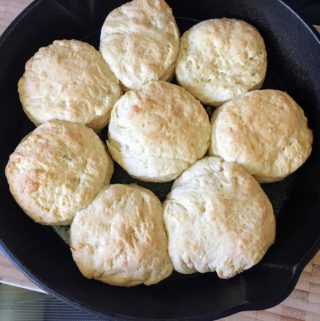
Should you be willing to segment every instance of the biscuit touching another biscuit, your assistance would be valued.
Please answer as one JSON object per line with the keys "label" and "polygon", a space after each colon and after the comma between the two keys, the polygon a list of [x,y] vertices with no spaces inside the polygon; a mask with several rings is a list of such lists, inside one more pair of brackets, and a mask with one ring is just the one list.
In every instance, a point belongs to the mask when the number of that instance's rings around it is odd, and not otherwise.
{"label": "biscuit touching another biscuit", "polygon": [[167,238],[163,221],[162,205],[158,198],[150,191],[137,185],[123,185],[117,184],[108,186],[102,191],[98,195],[88,207],[77,213],[72,223],[70,232],[70,244],[73,258],[81,272],[85,277],[99,280],[112,285],[125,286],[132,286],[140,284],[151,285],[157,283],[166,278],[172,273],[172,267],[167,250]]}
{"label": "biscuit touching another biscuit", "polygon": [[211,119],[212,126],[211,143],[208,154],[220,156],[227,161],[234,161],[242,166],[260,182],[272,182],[281,180],[296,170],[304,163],[311,153],[313,136],[311,131],[308,127],[304,112],[290,96],[284,92],[276,90],[257,90],[245,94],[225,104],[216,110]]}
{"label": "biscuit touching another biscuit", "polygon": [[218,106],[231,99],[250,90],[259,89],[262,85],[265,77],[267,66],[267,55],[263,39],[259,33],[253,26],[242,20],[222,18],[203,21],[195,25],[184,33],[181,39],[179,53],[176,68],[176,75],[178,83],[189,91],[203,103],[213,106]]}
{"label": "biscuit touching another biscuit", "polygon": [[168,247],[171,260],[175,270],[181,273],[188,274],[196,272],[204,273],[216,271],[220,278],[230,278],[241,272],[250,268],[260,261],[274,241],[275,237],[275,220],[271,203],[255,179],[236,163],[228,163],[217,157],[207,157],[197,162],[183,173],[174,183],[173,187],[164,204],[164,218],[168,236]]}
{"label": "biscuit touching another biscuit", "polygon": [[21,103],[25,112],[32,122],[38,125],[49,120],[56,119],[85,124],[95,130],[98,130],[106,126],[109,120],[111,110],[115,102],[121,95],[121,90],[119,82],[112,73],[99,52],[93,47],[87,43],[76,40],[58,40],[46,47],[40,48],[38,52],[26,63],[24,76],[19,80],[18,89]]}
{"label": "biscuit touching another biscuit", "polygon": [[128,92],[117,101],[112,111],[109,128],[107,145],[113,159],[123,167],[131,176],[145,181],[158,182],[166,182],[174,179],[184,170],[205,154],[209,145],[210,133],[210,125],[208,116],[201,103],[184,89],[178,86],[162,81],[156,81],[147,84],[139,90],[133,90]]}
{"label": "biscuit touching another biscuit", "polygon": [[179,48],[179,31],[177,26],[171,9],[164,0],[133,0],[115,9],[108,14],[101,31],[100,44],[100,50],[104,58],[115,75],[121,82],[126,90],[139,88],[148,82],[156,80],[168,80],[172,78],[174,74],[174,70]]}
{"label": "biscuit touching another biscuit", "polygon": [[113,171],[113,163],[102,142],[92,129],[80,124],[56,120],[47,122],[41,125],[23,139],[12,154],[6,167],[6,176],[9,184],[10,190],[16,201],[28,216],[38,223],[49,225],[68,225],[76,212],[88,205],[98,193],[104,184],[109,184]]}

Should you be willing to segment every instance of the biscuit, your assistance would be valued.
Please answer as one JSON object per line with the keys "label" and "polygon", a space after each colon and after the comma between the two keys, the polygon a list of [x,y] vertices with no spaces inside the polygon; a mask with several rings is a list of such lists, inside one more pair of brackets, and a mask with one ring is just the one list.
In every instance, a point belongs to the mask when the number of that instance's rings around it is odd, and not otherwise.
{"label": "biscuit", "polygon": [[164,0],[133,0],[113,10],[107,17],[101,30],[100,45],[100,50],[104,58],[115,75],[121,82],[125,90],[139,88],[148,82],[156,80],[168,80],[173,78],[176,59],[178,54],[179,46],[179,32],[171,9]]}
{"label": "biscuit", "polygon": [[73,258],[81,272],[85,277],[99,280],[112,285],[125,286],[132,286],[140,284],[150,285],[157,283],[166,278],[172,273],[172,267],[167,250],[167,238],[163,221],[162,204],[152,192],[136,185],[123,185],[117,184],[106,187],[87,208],[77,213],[71,225],[70,241]]}
{"label": "biscuit", "polygon": [[257,90],[245,94],[225,104],[216,110],[211,119],[212,126],[211,143],[208,154],[220,156],[227,161],[234,161],[241,165],[261,183],[279,181],[298,169],[306,160],[311,153],[313,136],[307,125],[307,120],[302,109],[297,104],[287,93],[276,90]]}
{"label": "biscuit", "polygon": [[188,274],[196,272],[204,273],[216,271],[220,278],[230,278],[243,271],[248,269],[260,261],[275,239],[275,220],[271,203],[255,179],[242,168],[235,163],[228,163],[217,157],[207,157],[195,163],[188,169],[175,181],[171,191],[164,204],[164,218],[168,236],[168,247],[171,260],[175,270],[181,273]]}
{"label": "biscuit", "polygon": [[265,77],[267,65],[267,55],[263,39],[259,33],[254,27],[242,20],[222,18],[224,19],[213,19],[204,21],[197,24],[183,34],[180,43],[180,48],[176,68],[176,75],[178,83],[190,92],[203,103],[213,106],[218,106],[231,99],[239,95],[248,91],[261,88]]}
{"label": "biscuit", "polygon": [[109,183],[113,170],[113,163],[102,142],[92,129],[88,128],[84,125],[55,120],[42,124],[22,140],[11,155],[6,168],[6,175],[11,192],[16,201],[29,217],[36,222],[46,225],[68,225],[77,211],[87,206],[101,189],[103,185]]}
{"label": "biscuit", "polygon": [[133,90],[128,92],[118,100],[112,111],[109,128],[107,145],[113,159],[123,167],[131,176],[145,181],[158,182],[166,182],[174,179],[183,171],[206,153],[210,138],[210,125],[207,113],[198,100],[181,87],[166,82],[156,81],[147,84],[139,90]]}
{"label": "biscuit", "polygon": [[121,96],[121,89],[118,81],[109,69],[101,55],[95,48],[88,44],[77,40],[58,40],[46,47],[40,48],[38,52],[26,63],[24,74],[18,83],[18,90],[21,103],[25,112],[32,122],[38,125],[49,120],[56,119],[85,124],[95,130],[98,130],[106,126],[109,120],[111,109],[116,100]]}

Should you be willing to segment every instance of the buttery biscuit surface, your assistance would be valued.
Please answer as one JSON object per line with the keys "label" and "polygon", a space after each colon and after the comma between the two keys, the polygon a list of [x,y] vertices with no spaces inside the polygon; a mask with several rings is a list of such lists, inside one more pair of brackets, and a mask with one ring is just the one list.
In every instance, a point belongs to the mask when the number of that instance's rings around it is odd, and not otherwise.
{"label": "buttery biscuit surface", "polygon": [[132,90],[128,92],[118,100],[112,111],[109,128],[107,145],[113,159],[123,167],[131,176],[145,181],[158,182],[166,182],[174,179],[184,170],[205,154],[209,145],[210,131],[210,125],[208,116],[201,103],[197,100],[183,88],[163,81],[156,81],[149,83],[138,90]]}
{"label": "buttery biscuit surface", "polygon": [[176,75],[178,83],[189,91],[203,103],[213,106],[218,106],[231,99],[241,94],[254,89],[259,89],[262,85],[265,77],[267,65],[267,55],[263,39],[259,33],[253,26],[242,20],[222,18],[218,19],[205,20],[195,25],[184,33],[181,38],[180,47],[176,68]]}
{"label": "buttery biscuit surface", "polygon": [[115,102],[121,95],[121,89],[117,79],[114,76],[98,51],[93,47],[87,43],[76,40],[57,40],[48,46],[40,48],[30,60],[26,63],[24,75],[20,79],[18,83],[18,90],[21,103],[25,112],[32,122],[38,125],[46,121],[56,119],[85,124],[95,130],[99,130],[107,125],[112,107]]}
{"label": "buttery biscuit surface", "polygon": [[47,225],[69,225],[75,212],[87,206],[97,194],[104,184],[109,184],[113,171],[113,163],[103,144],[93,130],[83,125],[61,121],[51,121],[41,125],[23,139],[10,156],[6,169],[6,175],[12,195],[26,214],[36,222]]}
{"label": "buttery biscuit surface", "polygon": [[304,163],[311,153],[313,136],[307,124],[307,119],[302,108],[284,91],[271,90],[258,90],[247,93],[225,104],[217,109],[213,115],[211,121],[212,126],[211,143],[208,154],[219,156],[228,161],[234,161],[242,166],[260,182],[272,182],[281,180],[296,170]]}
{"label": "buttery biscuit surface", "polygon": [[159,282],[169,276],[173,270],[167,251],[167,239],[164,227],[162,212],[162,204],[152,192],[136,185],[125,185],[115,184],[105,188],[87,208],[77,213],[71,226],[71,249],[73,257],[83,275],[109,284],[123,286],[132,286],[140,284],[152,285]]}
{"label": "buttery biscuit surface", "polygon": [[196,163],[188,169],[175,181],[171,191],[164,204],[164,218],[167,231],[169,244],[168,248],[170,257],[175,270],[181,273],[188,274],[196,272],[204,273],[216,271],[220,278],[229,278],[251,267],[260,261],[275,238],[275,220],[271,203],[255,179],[241,167],[234,163],[228,163],[217,157],[206,157]]}
{"label": "buttery biscuit surface", "polygon": [[126,90],[139,88],[148,82],[156,80],[168,80],[172,78],[174,73],[175,64],[179,48],[179,32],[171,9],[164,0],[133,0],[113,10],[107,17],[101,30],[100,45],[100,51],[113,72],[123,85]]}

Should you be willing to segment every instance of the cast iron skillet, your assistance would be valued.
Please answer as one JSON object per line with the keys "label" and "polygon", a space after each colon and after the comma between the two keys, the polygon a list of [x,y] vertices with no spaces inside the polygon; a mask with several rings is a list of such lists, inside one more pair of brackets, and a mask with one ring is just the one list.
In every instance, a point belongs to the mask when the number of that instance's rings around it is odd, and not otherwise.
{"label": "cast iron skillet", "polygon": [[[273,204],[277,220],[277,235],[276,242],[257,266],[229,280],[220,280],[212,273],[202,275],[198,274],[186,276],[175,274],[158,285],[149,287],[141,286],[130,288],[113,287],[82,277],[72,260],[68,245],[50,228],[33,223],[16,204],[9,192],[4,173],[4,168],[10,154],[23,136],[34,128],[21,109],[16,88],[18,79],[22,75],[25,62],[42,46],[49,45],[54,39],[69,38],[82,39],[98,46],[99,30],[108,12],[126,1],[118,0],[38,0],[29,6],[9,27],[0,39],[0,95],[1,109],[0,126],[1,148],[0,162],[1,174],[0,189],[1,193],[0,212],[0,244],[17,266],[38,285],[61,300],[112,320],[212,320],[243,310],[268,308],[280,302],[292,291],[303,268],[320,247],[320,150],[319,146],[320,122],[320,42],[313,30],[282,2],[275,0],[200,0],[194,1],[176,0],[168,1],[176,17],[181,32],[201,20],[218,17],[234,17],[244,19],[258,28],[265,40],[269,58],[268,75],[264,87],[286,90],[304,109],[314,134],[313,153],[304,166],[287,179],[279,183],[263,185]],[[163,200],[171,184],[141,184],[150,188]],[[117,166],[112,182],[131,182],[133,181]]]}

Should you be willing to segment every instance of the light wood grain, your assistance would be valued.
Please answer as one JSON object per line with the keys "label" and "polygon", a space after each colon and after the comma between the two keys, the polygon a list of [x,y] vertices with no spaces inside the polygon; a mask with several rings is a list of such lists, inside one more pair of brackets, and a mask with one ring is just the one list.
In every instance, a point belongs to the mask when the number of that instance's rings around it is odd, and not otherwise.
{"label": "light wood grain", "polygon": [[[220,320],[226,321],[320,321],[320,251],[305,268],[292,294],[280,304],[270,309],[263,311],[250,311],[242,312]],[[6,258],[0,251],[0,282],[29,289],[39,291],[43,291],[36,286],[19,271],[13,265],[8,258]],[[17,14],[31,2],[31,0],[0,0],[0,34]],[[320,26],[317,27],[320,33]]]}
{"label": "light wood grain", "polygon": [[0,250],[0,282],[6,284],[20,287],[40,292],[45,292],[33,283],[20,272],[3,253]]}

